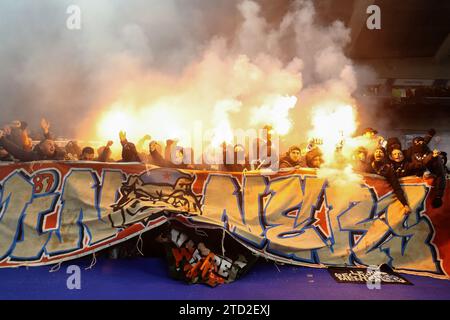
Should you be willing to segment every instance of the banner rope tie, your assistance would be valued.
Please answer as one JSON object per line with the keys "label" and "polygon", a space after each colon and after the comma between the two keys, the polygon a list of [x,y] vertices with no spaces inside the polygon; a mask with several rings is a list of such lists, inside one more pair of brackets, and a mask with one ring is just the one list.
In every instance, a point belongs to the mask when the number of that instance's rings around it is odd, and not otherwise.
{"label": "banner rope tie", "polygon": [[136,244],[136,247],[138,251],[141,256],[144,256],[142,249],[143,249],[143,244],[142,233],[140,233],[139,236],[138,240]]}
{"label": "banner rope tie", "polygon": [[279,273],[281,273],[281,271],[278,266],[276,262],[274,262],[274,264],[276,267]]}
{"label": "banner rope tie", "polygon": [[51,273],[59,271],[62,263],[62,261],[58,263],[53,266],[49,271]]}
{"label": "banner rope tie", "polygon": [[91,263],[89,267],[85,268],[85,270],[89,270],[93,268],[97,262],[96,255],[95,251],[93,254],[93,257]]}
{"label": "banner rope tie", "polygon": [[224,245],[225,237],[225,229],[222,229],[223,233],[222,231],[222,243],[221,241],[222,249],[222,256],[225,257],[225,249]]}

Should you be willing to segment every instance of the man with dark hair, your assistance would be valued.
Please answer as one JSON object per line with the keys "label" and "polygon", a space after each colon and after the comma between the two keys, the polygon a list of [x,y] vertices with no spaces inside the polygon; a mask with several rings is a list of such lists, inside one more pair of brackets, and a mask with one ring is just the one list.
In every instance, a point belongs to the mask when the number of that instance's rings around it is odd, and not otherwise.
{"label": "man with dark hair", "polygon": [[94,161],[95,156],[95,152],[93,148],[91,147],[86,147],[84,148],[83,149],[80,158],[81,161]]}
{"label": "man with dark hair", "polygon": [[377,147],[375,150],[366,172],[372,174],[376,174],[385,177],[387,181],[390,185],[392,187],[393,191],[397,198],[402,204],[404,206],[405,214],[410,214],[411,210],[406,199],[404,192],[400,185],[399,181],[394,172],[391,165],[387,163],[386,156],[386,150],[382,147]]}
{"label": "man with dark hair", "polygon": [[280,158],[280,169],[283,168],[295,168],[306,167],[306,162],[305,157],[302,156],[302,151],[300,147],[295,145],[291,146],[284,156]]}

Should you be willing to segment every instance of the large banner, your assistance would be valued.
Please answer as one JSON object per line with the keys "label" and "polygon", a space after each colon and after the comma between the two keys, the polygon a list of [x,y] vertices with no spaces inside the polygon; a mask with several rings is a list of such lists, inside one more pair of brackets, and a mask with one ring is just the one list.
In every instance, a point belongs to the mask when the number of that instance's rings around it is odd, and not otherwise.
{"label": "large banner", "polygon": [[410,215],[405,216],[402,207],[383,178],[365,175],[364,180],[343,186],[316,176],[314,171],[309,169],[272,174],[251,172],[235,174],[221,172],[187,171],[134,164],[118,164],[49,162],[0,165],[0,267],[33,266],[61,262],[96,252],[175,219],[190,228],[221,228],[250,250],[275,261],[315,267],[336,266],[375,266],[386,264],[400,272],[447,278],[450,271],[450,193],[447,187],[443,207],[433,210],[430,204],[433,192],[432,181],[415,177],[405,178],[401,182],[412,211]]}

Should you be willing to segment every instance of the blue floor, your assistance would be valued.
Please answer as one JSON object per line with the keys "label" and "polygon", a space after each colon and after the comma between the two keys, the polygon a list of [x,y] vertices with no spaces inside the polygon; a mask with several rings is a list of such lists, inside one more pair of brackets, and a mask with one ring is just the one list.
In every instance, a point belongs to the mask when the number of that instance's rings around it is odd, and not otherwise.
{"label": "blue floor", "polygon": [[[266,262],[259,263],[243,278],[234,283],[213,288],[202,285],[190,285],[174,280],[169,277],[165,260],[158,258],[137,258],[126,260],[117,260],[99,259],[92,270],[84,270],[91,263],[87,259],[63,263],[59,271],[50,273],[50,266],[13,269],[0,269],[0,299],[142,299],[199,300],[203,299],[222,300],[230,300],[253,299],[257,300],[337,299],[450,299],[450,281],[408,275],[404,276],[415,286],[391,285],[383,285],[380,290],[369,290],[365,285],[339,284],[332,280],[327,270],[310,268],[287,266],[276,266],[272,263]],[[67,279],[70,275],[65,272],[70,264],[77,264],[81,269],[81,290],[68,290],[66,284]]]}

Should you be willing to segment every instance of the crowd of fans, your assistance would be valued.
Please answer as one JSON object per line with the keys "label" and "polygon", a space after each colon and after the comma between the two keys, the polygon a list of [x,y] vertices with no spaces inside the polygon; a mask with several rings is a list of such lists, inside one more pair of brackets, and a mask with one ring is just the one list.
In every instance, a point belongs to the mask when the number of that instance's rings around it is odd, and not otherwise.
{"label": "crowd of fans", "polygon": [[[142,138],[136,145],[128,140],[125,132],[120,132],[119,136],[122,149],[120,162],[140,162],[158,166],[185,169],[218,170],[232,172],[239,172],[270,167],[274,163],[268,163],[267,159],[277,159],[277,167],[281,169],[298,168],[320,168],[324,163],[320,140],[316,139],[302,145],[290,147],[286,153],[278,157],[277,152],[272,146],[271,135],[267,136],[267,141],[257,139],[255,149],[257,154],[267,154],[267,158],[250,162],[248,154],[243,145],[228,146],[223,143],[223,164],[193,164],[194,150],[178,147],[175,140],[167,140],[163,153],[162,146],[148,135]],[[435,195],[432,203],[433,207],[441,207],[446,184],[446,176],[449,172],[446,166],[447,160],[447,153],[429,149],[428,144],[436,133],[432,128],[424,137],[415,137],[411,146],[407,149],[403,148],[399,139],[394,137],[385,140],[379,136],[377,131],[368,127],[362,134],[368,139],[374,141],[375,147],[370,150],[364,146],[356,147],[351,161],[354,171],[379,175],[385,177],[392,187],[396,196],[404,206],[406,211],[410,212],[407,200],[401,187],[398,179],[407,176],[423,176],[426,172],[435,175]],[[29,136],[26,123],[22,121],[15,121],[0,130],[0,161],[18,161],[27,162],[32,161],[57,160],[113,162],[111,149],[113,142],[109,141],[97,150],[89,146],[81,148],[76,141],[69,141],[64,148],[57,146],[51,135],[49,121],[41,120],[42,140],[34,145]],[[336,147],[335,163],[339,162],[339,146]],[[142,153],[147,143],[149,149]]]}

